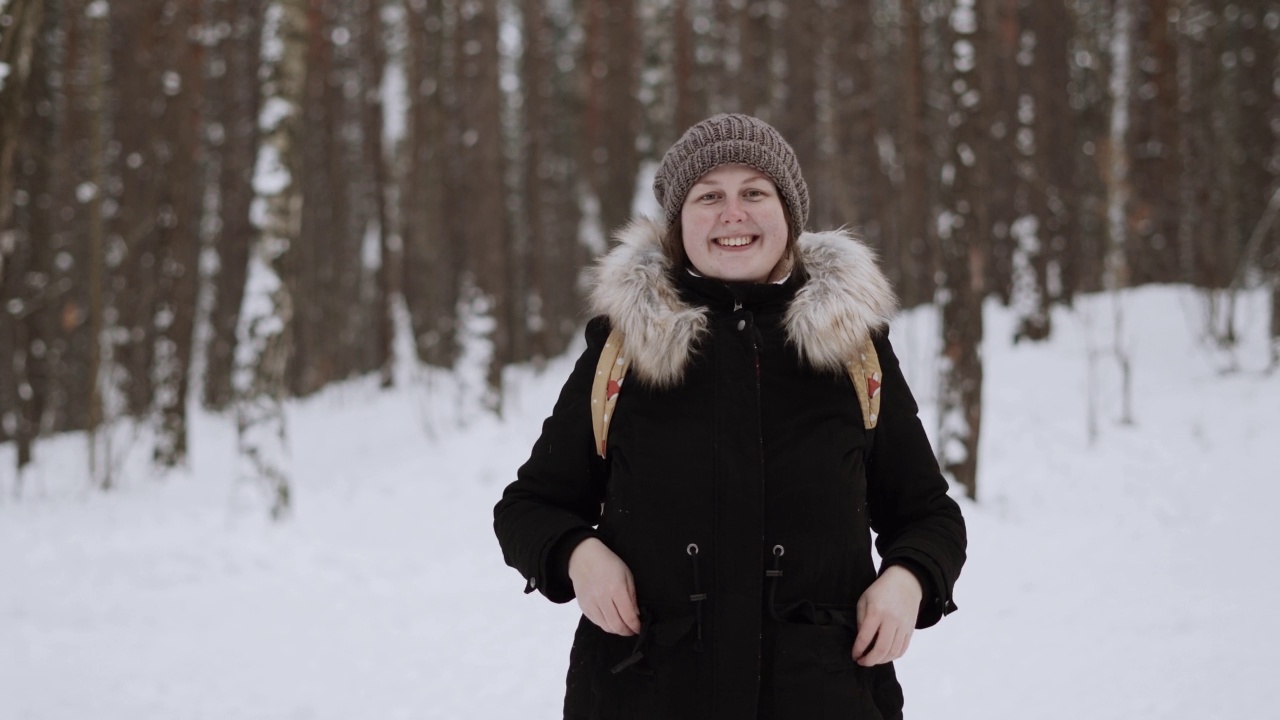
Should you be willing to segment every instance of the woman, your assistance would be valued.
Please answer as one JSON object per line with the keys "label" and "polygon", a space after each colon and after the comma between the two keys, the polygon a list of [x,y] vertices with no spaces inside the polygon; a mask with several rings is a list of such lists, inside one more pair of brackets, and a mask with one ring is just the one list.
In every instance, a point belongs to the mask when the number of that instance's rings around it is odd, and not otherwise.
{"label": "woman", "polygon": [[[913,628],[930,626],[955,607],[950,594],[965,557],[965,525],[938,467],[886,333],[896,300],[868,249],[843,232],[805,233],[809,194],[793,151],[772,126],[747,115],[718,115],[693,126],[666,154],[653,184],[665,221],[638,219],[618,234],[621,242],[595,267],[586,347],[529,457],[495,509],[495,528],[507,562],[554,603],[577,598],[583,613],[571,654],[564,711],[565,718],[725,719],[901,718],[902,695],[890,663],[905,653]],[[630,369],[614,410],[603,459],[595,450],[590,406],[598,359],[612,330],[619,334]],[[846,368],[870,338],[882,370],[879,411],[870,430]],[[878,573],[871,554],[871,529],[883,562]]]}

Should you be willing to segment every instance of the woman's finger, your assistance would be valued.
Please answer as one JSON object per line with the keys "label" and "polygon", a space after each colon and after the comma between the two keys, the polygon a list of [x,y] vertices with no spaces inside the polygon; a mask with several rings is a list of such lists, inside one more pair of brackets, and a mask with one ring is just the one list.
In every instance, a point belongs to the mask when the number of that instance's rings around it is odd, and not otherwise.
{"label": "woman's finger", "polygon": [[630,603],[628,598],[616,599],[611,603],[611,615],[615,618],[618,625],[618,630],[616,634],[627,636],[638,634],[639,630],[639,619],[633,608],[629,607]]}
{"label": "woman's finger", "polygon": [[901,646],[898,653],[894,659],[895,660],[899,659],[907,653],[913,633],[913,627],[908,626],[902,634]]}
{"label": "woman's finger", "polygon": [[885,663],[889,660],[895,637],[895,632],[891,623],[882,623],[877,634],[876,642],[871,649],[861,661],[863,665],[868,667]]}
{"label": "woman's finger", "polygon": [[876,641],[877,632],[880,628],[879,623],[874,621],[865,621],[859,623],[858,630],[852,650],[853,659],[860,661]]}
{"label": "woman's finger", "polygon": [[629,570],[625,574],[626,599],[625,610],[621,615],[624,621],[631,630],[637,634],[641,631],[641,621],[639,615],[638,603],[634,584],[634,580]]}
{"label": "woman's finger", "polygon": [[899,627],[895,632],[892,646],[888,650],[883,662],[891,662],[900,658],[904,651],[904,645],[906,633],[904,629]]}
{"label": "woman's finger", "polygon": [[622,624],[634,634],[638,634],[641,629],[641,624],[638,611],[635,602],[630,595],[625,595],[620,598],[615,598],[614,605]]}

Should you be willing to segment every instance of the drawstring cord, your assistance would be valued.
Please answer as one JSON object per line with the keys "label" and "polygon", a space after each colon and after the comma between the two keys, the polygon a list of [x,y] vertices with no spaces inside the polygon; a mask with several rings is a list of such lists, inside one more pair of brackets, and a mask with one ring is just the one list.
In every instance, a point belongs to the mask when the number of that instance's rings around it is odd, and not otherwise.
{"label": "drawstring cord", "polygon": [[778,613],[776,607],[776,592],[778,580],[784,574],[780,568],[781,557],[785,554],[785,549],[780,543],[773,547],[772,552],[774,559],[774,565],[772,570],[766,570],[766,577],[768,577],[770,582],[769,595],[769,609],[771,616],[775,621],[782,622],[783,618]]}
{"label": "drawstring cord", "polygon": [[702,640],[703,628],[703,603],[707,598],[707,594],[701,591],[698,560],[699,546],[695,543],[691,543],[687,546],[686,551],[691,560],[693,575],[693,592],[690,596],[690,601],[695,604],[696,632],[694,646],[695,652],[702,652],[703,648]]}
{"label": "drawstring cord", "polygon": [[645,612],[642,609],[640,613],[641,627],[641,631],[637,636],[632,649],[632,653],[626,658],[617,664],[611,669],[611,673],[615,674],[619,673],[637,663],[644,657],[643,652],[643,648],[646,642],[651,624],[645,616]]}
{"label": "drawstring cord", "polygon": [[[693,577],[693,591],[689,597],[695,608],[695,622],[696,632],[694,644],[695,651],[703,652],[703,605],[708,596],[701,587],[698,558],[699,548],[696,543],[691,543],[685,548],[691,562]],[[611,672],[617,674],[639,663],[644,657],[644,650],[649,639],[651,631],[655,624],[641,608],[641,630],[634,641],[630,655],[612,667]],[[663,643],[663,628],[657,628],[655,637],[659,643]],[[657,625],[665,624],[658,621]]]}

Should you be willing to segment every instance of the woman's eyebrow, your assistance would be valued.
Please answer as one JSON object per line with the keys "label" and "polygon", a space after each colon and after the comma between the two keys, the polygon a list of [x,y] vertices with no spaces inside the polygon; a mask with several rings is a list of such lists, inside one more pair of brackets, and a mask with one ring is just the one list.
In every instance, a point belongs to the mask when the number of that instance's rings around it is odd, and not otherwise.
{"label": "woman's eyebrow", "polygon": [[[693,189],[701,186],[718,187],[722,185],[721,181],[714,179],[707,180],[700,180],[694,184]],[[767,176],[761,173],[756,173],[747,177],[742,181],[743,183],[761,180],[770,180]]]}

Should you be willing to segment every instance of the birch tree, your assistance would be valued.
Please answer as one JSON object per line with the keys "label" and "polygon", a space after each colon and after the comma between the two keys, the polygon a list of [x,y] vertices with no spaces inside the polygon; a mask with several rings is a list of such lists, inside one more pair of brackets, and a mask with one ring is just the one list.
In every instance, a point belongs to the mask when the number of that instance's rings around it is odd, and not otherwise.
{"label": "birch tree", "polygon": [[292,343],[293,293],[284,280],[294,246],[301,241],[300,126],[303,121],[302,105],[307,79],[306,49],[309,35],[307,0],[274,0],[267,6],[262,49],[267,79],[263,86],[262,133],[254,179],[254,216],[260,232],[253,248],[239,327],[235,377],[239,470],[241,479],[263,489],[269,497],[271,517],[279,519],[289,511],[291,499],[287,462],[288,444],[283,404]]}
{"label": "birch tree", "polygon": [[1127,249],[1131,192],[1129,135],[1130,99],[1132,92],[1132,65],[1133,11],[1132,0],[1116,0],[1110,35],[1110,92],[1111,108],[1108,139],[1109,161],[1107,180],[1107,222],[1109,243],[1104,268],[1104,287],[1111,294],[1113,314],[1113,339],[1111,349],[1121,372],[1121,423],[1133,423],[1131,395],[1131,364],[1126,344],[1125,319],[1120,291],[1129,285],[1129,271]]}

